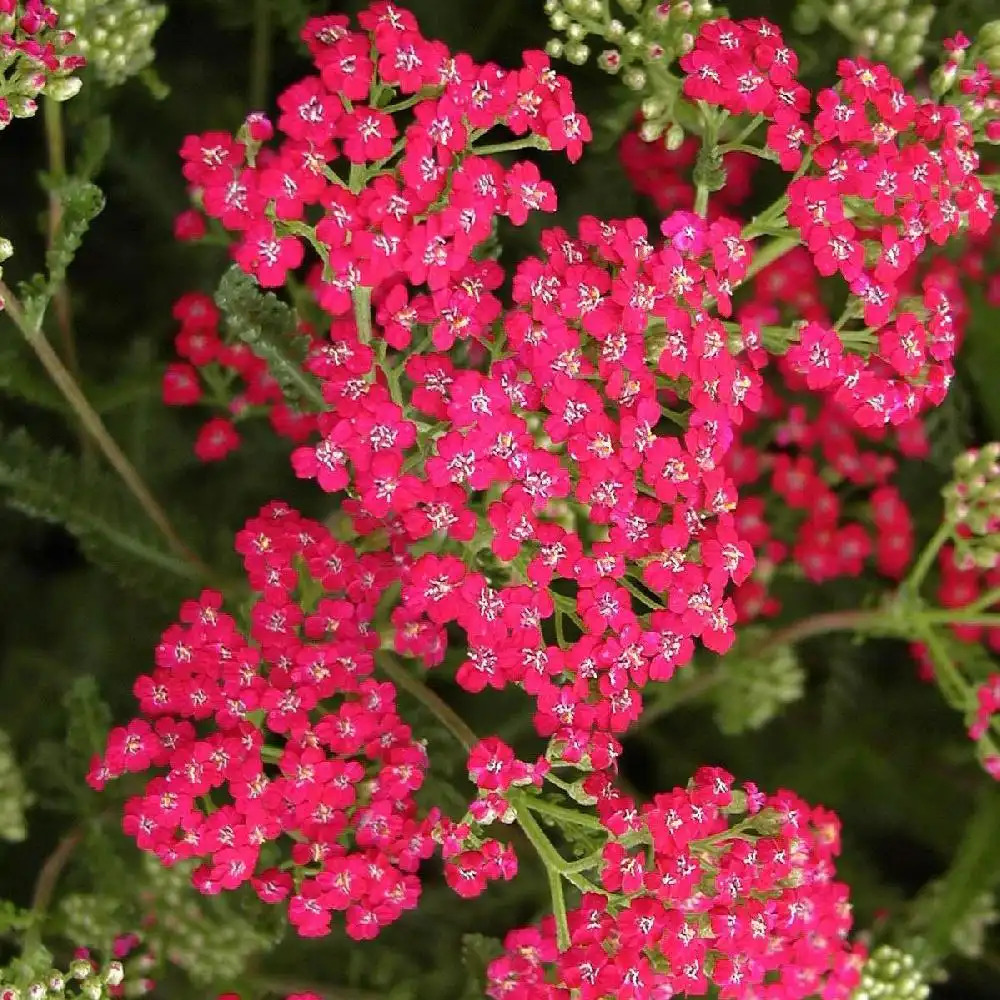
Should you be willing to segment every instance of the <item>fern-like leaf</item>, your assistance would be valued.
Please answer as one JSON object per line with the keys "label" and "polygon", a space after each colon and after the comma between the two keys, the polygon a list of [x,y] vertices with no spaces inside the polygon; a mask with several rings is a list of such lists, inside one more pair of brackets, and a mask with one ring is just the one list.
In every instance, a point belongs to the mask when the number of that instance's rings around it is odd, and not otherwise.
{"label": "fern-like leaf", "polygon": [[294,311],[272,293],[263,293],[253,279],[234,265],[224,275],[216,292],[215,301],[224,314],[227,327],[231,333],[247,344],[256,355],[266,362],[270,373],[280,385],[289,403],[311,409],[323,409],[325,405],[320,388],[316,380],[303,369],[308,341],[297,332]]}
{"label": "fern-like leaf", "polygon": [[6,501],[10,506],[38,519],[61,525],[77,539],[83,552],[90,561],[117,576],[126,584],[143,588],[152,594],[176,596],[175,582],[178,578],[188,581],[197,578],[197,570],[166,548],[160,537],[110,473],[83,468],[78,460],[64,451],[47,451],[31,439],[25,431],[18,430],[6,435],[0,434],[0,487],[7,490]]}

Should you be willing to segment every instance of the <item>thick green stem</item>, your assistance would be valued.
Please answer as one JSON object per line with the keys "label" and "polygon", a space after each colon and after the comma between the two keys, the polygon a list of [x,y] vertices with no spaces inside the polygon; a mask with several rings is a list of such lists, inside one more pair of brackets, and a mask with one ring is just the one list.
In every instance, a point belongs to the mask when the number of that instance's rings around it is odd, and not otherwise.
{"label": "thick green stem", "polygon": [[562,860],[524,803],[515,806],[518,823],[531,843],[545,867],[548,879],[557,932],[557,944],[561,952],[569,948],[570,940],[566,906],[560,871],[563,864]]}

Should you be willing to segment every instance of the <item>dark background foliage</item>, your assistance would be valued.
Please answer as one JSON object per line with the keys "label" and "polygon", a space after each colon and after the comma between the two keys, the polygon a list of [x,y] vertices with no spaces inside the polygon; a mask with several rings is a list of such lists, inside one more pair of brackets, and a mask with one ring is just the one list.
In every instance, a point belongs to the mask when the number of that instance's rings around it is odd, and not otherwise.
{"label": "dark background foliage", "polygon": [[[249,107],[254,75],[265,72],[270,96],[307,70],[294,34],[304,14],[329,8],[302,0],[172,0],[157,42],[156,70],[170,94],[159,101],[137,80],[110,92],[89,84],[66,108],[71,155],[105,116],[111,121],[110,149],[98,181],[109,199],[70,271],[82,383],[114,434],[192,544],[225,576],[235,574],[231,536],[264,501],[281,496],[315,517],[327,514],[321,493],[294,480],[286,451],[263,423],[249,430],[243,448],[221,465],[202,466],[190,452],[198,417],[161,406],[161,369],[172,353],[171,303],[187,289],[213,290],[226,264],[224,249],[178,245],[170,238],[173,216],[186,205],[176,149],[190,132],[237,128]],[[844,824],[843,876],[854,888],[859,928],[906,912],[906,901],[945,870],[986,779],[971,762],[962,726],[932,687],[919,683],[906,651],[889,642],[859,646],[841,637],[807,643],[802,651],[809,677],[806,697],[763,731],[739,737],[720,736],[709,709],[692,703],[640,729],[626,741],[624,780],[645,795],[684,782],[700,763],[717,763],[768,788],[788,787],[839,812]],[[139,871],[136,854],[117,832],[114,796],[94,797],[83,784],[83,772],[103,733],[98,700],[80,679],[92,677],[114,720],[130,717],[132,681],[150,665],[152,649],[181,599],[198,585],[173,576],[131,580],[92,566],[66,531],[5,507],[0,522],[0,724],[13,738],[38,802],[29,814],[30,838],[22,845],[0,845],[0,895],[27,905],[43,861],[66,832],[87,816],[111,838],[102,849],[80,848],[66,886],[118,895],[125,930],[130,910],[127,873]],[[289,940],[245,972],[252,989],[315,981],[390,997],[449,998],[476,995],[472,975],[490,945],[465,934],[495,935],[544,911],[530,852],[523,851],[524,876],[472,903],[458,902],[430,871],[423,905],[369,946],[352,946],[339,936],[312,944]],[[616,145],[639,100],[592,66],[567,69],[596,131],[594,146],[576,167],[542,162],[560,191],[559,223],[571,227],[579,214],[652,216],[620,171]],[[551,32],[535,0],[413,0],[424,32],[480,59],[515,65],[523,48],[542,48]],[[6,270],[11,283],[39,268],[44,250],[44,132],[38,121],[16,124],[4,136],[5,183],[0,198],[0,227],[17,249]],[[80,454],[79,434],[13,329],[0,321],[0,464],[11,461],[8,430],[26,424],[35,442]],[[963,444],[1000,436],[997,402],[966,365],[938,430],[937,447],[946,460]],[[531,748],[530,719],[516,696],[465,699],[444,680],[439,688],[477,729]],[[424,724],[435,763],[431,794],[457,810],[467,791],[456,750],[416,705],[404,704],[417,729]],[[997,996],[1000,943],[990,938],[983,963],[955,965],[953,982],[936,996]],[[936,523],[941,468],[923,465],[905,472],[905,488],[923,525]],[[980,371],[997,372],[1000,352],[991,316],[978,298],[966,354]],[[787,596],[785,617],[857,602],[857,588],[804,588]],[[796,41],[812,83],[831,78],[840,40],[829,34]],[[990,2],[963,0],[942,5],[934,34],[973,29],[990,14]],[[755,0],[730,5],[736,15],[764,15],[788,24],[785,0]],[[263,10],[270,23],[267,62],[254,49],[254,18]],[[529,226],[503,242],[508,259],[527,252],[535,233]],[[764,172],[753,197],[764,205],[775,195]],[[80,468],[101,465],[87,452]],[[76,481],[57,484],[72,495]]]}

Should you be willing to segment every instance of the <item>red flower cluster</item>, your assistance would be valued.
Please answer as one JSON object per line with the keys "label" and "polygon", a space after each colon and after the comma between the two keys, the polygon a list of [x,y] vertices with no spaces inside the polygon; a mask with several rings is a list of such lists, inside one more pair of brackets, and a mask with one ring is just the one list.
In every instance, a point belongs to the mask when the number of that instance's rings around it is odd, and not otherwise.
{"label": "red flower cluster", "polygon": [[[309,439],[316,427],[315,415],[299,411],[287,402],[280,386],[269,373],[266,363],[245,345],[225,343],[220,334],[220,313],[211,298],[201,293],[187,293],[175,303],[173,314],[181,326],[175,338],[175,349],[182,361],[170,364],[164,373],[162,394],[164,403],[171,406],[190,406],[205,402],[225,413],[209,419],[202,427],[194,445],[195,454],[204,462],[221,460],[238,447],[240,440],[234,421],[266,411],[275,433],[296,443]],[[311,343],[315,340],[304,326],[299,332]]]}
{"label": "red flower cluster", "polygon": [[[462,650],[455,680],[468,692],[519,686],[530,698],[549,761],[595,771],[584,783],[608,835],[600,891],[571,916],[570,950],[558,955],[555,923],[517,935],[491,974],[493,996],[667,997],[679,991],[768,1000],[845,996],[856,979],[845,890],[833,881],[836,822],[785,793],[769,798],[715,770],[640,809],[613,789],[620,737],[640,715],[645,685],[669,680],[701,644],[723,654],[734,640],[734,588],[753,587],[754,548],[769,541],[736,491],[765,472],[788,506],[810,512],[797,557],[815,580],[854,570],[868,554],[867,535],[839,522],[835,494],[820,483],[808,450],[830,457],[841,480],[871,490],[872,519],[896,542],[877,553],[882,570],[896,576],[910,554],[907,515],[888,482],[893,463],[859,444],[893,435],[914,453],[923,445],[912,414],[944,393],[955,342],[955,315],[945,282],[924,280],[919,307],[893,314],[911,261],[932,241],[985,225],[994,207],[971,177],[977,163],[968,132],[948,109],[911,100],[882,68],[843,63],[841,88],[823,93],[813,124],[793,56],[767,21],[708,24],[685,62],[685,93],[732,113],[762,115],[784,167],[798,170],[786,209],[821,273],[842,273],[870,330],[836,332],[819,303],[807,253],[769,270],[756,300],[734,307],[733,296],[752,271],[754,247],[735,220],[673,211],[654,242],[642,221],[581,218],[577,232],[544,231],[539,254],[516,265],[508,308],[499,298],[505,275],[490,247],[495,225],[555,208],[555,192],[531,162],[506,166],[492,155],[529,145],[578,155],[590,133],[565,80],[536,52],[516,72],[478,65],[423,38],[409,13],[377,2],[353,32],[339,14],[311,20],[304,31],[316,71],[280,96],[278,124],[252,114],[237,137],[215,132],[185,141],[183,170],[206,214],[237,234],[234,259],[264,287],[277,287],[314,252],[306,285],[331,319],[327,333],[309,338],[305,369],[321,389],[321,412],[276,420],[302,441],[291,456],[295,472],[333,495],[352,526],[343,539],[275,502],[236,538],[256,597],[243,630],[211,593],[188,605],[157,651],[157,669],[135,687],[145,718],[115,731],[91,782],[154,768],[160,773],[127,806],[125,828],[164,860],[204,858],[195,880],[204,893],[251,883],[263,900],[284,901],[300,934],[323,934],[340,910],[353,937],[370,937],[417,902],[419,862],[441,843],[448,883],[464,897],[516,871],[512,849],[481,835],[483,826],[516,816],[521,785],[541,785],[548,764],[524,762],[494,737],[473,748],[468,771],[481,793],[459,823],[416,809],[427,755],[395,712],[395,688],[371,677],[379,657],[406,656],[422,668],[441,667],[447,648]],[[195,402],[205,384],[238,376],[247,385],[238,406],[281,406],[274,383],[250,353],[223,345],[212,304],[193,296],[178,307],[180,364],[167,375],[170,402]],[[779,372],[795,389],[828,391],[817,420],[781,403],[764,381],[769,314],[791,305],[807,318]],[[208,458],[230,447],[228,420],[200,444]],[[481,137],[500,124],[524,140],[484,147]],[[769,433],[778,451],[765,469],[750,444]],[[741,600],[748,618],[765,593]],[[877,347],[869,361],[851,347]]]}
{"label": "red flower cluster", "polygon": [[604,847],[603,893],[588,892],[567,917],[570,947],[559,952],[554,918],[547,918],[540,926],[512,931],[505,940],[506,954],[489,965],[487,994],[494,1000],[553,1000],[571,995],[582,1000],[629,1000],[712,995],[749,1000],[797,1000],[818,995],[827,1000],[847,997],[858,982],[863,952],[844,947],[851,920],[846,887],[834,881],[833,860],[839,851],[839,825],[832,813],[810,807],[788,791],[767,797],[750,784],[734,791],[731,776],[718,768],[702,768],[688,787],[661,794],[640,808],[599,775],[585,782],[596,797],[599,817],[613,839]]}
{"label": "red flower cluster", "polygon": [[[134,690],[144,717],[112,731],[104,757],[95,761],[88,779],[95,789],[126,773],[156,772],[143,793],[127,801],[123,826],[141,849],[155,853],[166,866],[190,857],[206,859],[193,875],[198,890],[209,895],[250,882],[261,900],[275,904],[288,898],[290,920],[304,937],[328,933],[333,911],[346,911],[348,934],[367,939],[416,904],[420,886],[414,872],[433,851],[433,817],[418,817],[414,794],[423,783],[427,752],[396,713],[394,686],[371,678],[379,638],[372,624],[379,593],[395,576],[389,554],[358,555],[319,525],[274,502],[236,537],[250,583],[258,595],[249,610],[249,636],[221,608],[221,596],[210,591],[182,606],[179,623],[168,629],[157,649],[155,670],[137,681]],[[275,847],[284,844],[296,869],[295,880]]]}
{"label": "red flower cluster", "polygon": [[[948,298],[936,287],[923,288],[921,312],[899,308],[901,278],[930,243],[939,245],[961,232],[984,233],[996,212],[993,197],[974,176],[979,163],[974,134],[957,107],[911,97],[885,67],[862,60],[839,62],[839,87],[820,91],[811,123],[806,121],[810,95],[795,81],[795,61],[774,26],[764,21],[719,21],[704,27],[692,52],[683,59],[685,93],[736,114],[753,113],[769,120],[768,143],[785,169],[799,171],[788,187],[787,221],[798,228],[822,275],[840,274],[848,284],[866,324],[878,332],[878,354],[869,362],[846,353],[834,328],[818,324],[805,328],[793,356],[803,374],[815,372],[815,387],[835,390],[862,424],[903,423],[926,405],[942,401],[954,371],[950,362],[956,350],[954,320]],[[820,173],[802,175],[811,161]],[[803,159],[802,146],[809,146],[808,159]]]}

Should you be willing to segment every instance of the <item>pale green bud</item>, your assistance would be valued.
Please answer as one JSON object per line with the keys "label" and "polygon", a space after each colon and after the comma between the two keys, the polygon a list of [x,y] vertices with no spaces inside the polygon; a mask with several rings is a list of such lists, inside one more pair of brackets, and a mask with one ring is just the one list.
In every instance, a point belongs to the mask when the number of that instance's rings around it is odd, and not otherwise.
{"label": "pale green bud", "polygon": [[645,87],[647,79],[646,73],[638,68],[634,67],[625,72],[622,78],[625,85],[630,89],[636,91],[640,91]]}
{"label": "pale green bud", "polygon": [[679,149],[684,142],[685,134],[683,127],[677,123],[673,123],[667,131],[665,137],[665,146],[667,150],[673,152]]}

